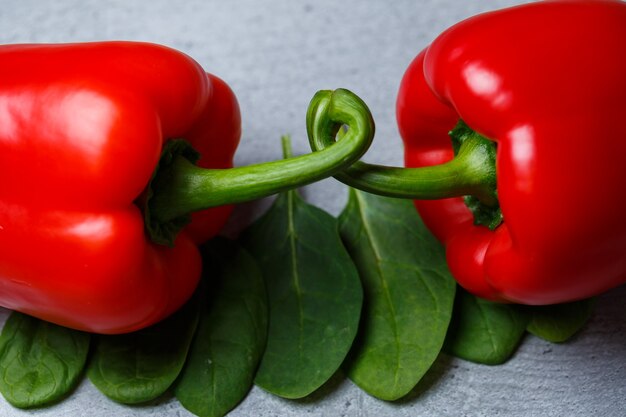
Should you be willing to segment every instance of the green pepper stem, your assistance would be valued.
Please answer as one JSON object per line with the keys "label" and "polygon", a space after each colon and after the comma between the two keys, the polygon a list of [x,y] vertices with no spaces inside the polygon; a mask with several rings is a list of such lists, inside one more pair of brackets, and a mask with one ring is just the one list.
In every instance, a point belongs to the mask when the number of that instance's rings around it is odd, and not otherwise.
{"label": "green pepper stem", "polygon": [[[185,156],[172,156],[168,162],[158,169],[152,182],[152,194],[147,202],[146,220],[149,233],[151,228],[148,222],[159,228],[165,224],[173,222],[177,223],[191,212],[222,205],[239,203],[257,199],[312,183],[333,175],[357,161],[368,150],[374,135],[374,124],[369,111],[361,99],[347,90],[340,89],[333,91],[319,91],[312,100],[310,106],[323,108],[327,123],[350,126],[350,133],[338,141],[317,152],[282,160],[229,169],[206,169],[198,167]],[[166,238],[166,242],[172,239]]]}
{"label": "green pepper stem", "polygon": [[[333,177],[355,188],[372,193],[392,197],[429,200],[471,195],[487,206],[497,206],[495,160],[495,143],[472,131],[463,138],[455,158],[444,164],[418,168],[403,168],[369,164],[359,161]],[[334,143],[335,128],[321,109],[310,108],[307,120],[307,129],[311,148],[316,151],[322,150]]]}

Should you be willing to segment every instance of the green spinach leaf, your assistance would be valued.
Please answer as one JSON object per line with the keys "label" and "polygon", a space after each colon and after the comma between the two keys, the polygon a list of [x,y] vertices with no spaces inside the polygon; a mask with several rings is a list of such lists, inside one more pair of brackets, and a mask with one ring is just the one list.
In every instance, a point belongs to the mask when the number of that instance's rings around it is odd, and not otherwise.
{"label": "green spinach leaf", "polygon": [[216,290],[202,297],[200,304],[200,321],[188,355],[187,361],[175,389],[176,397],[185,408],[201,417],[220,417],[226,415],[247,395],[253,384],[254,375],[265,347],[267,332],[267,296],[260,270],[250,254],[234,242],[218,237],[204,247],[205,284]]}
{"label": "green spinach leaf", "polygon": [[56,401],[67,395],[78,383],[85,365],[89,348],[90,334],[66,328],[19,313],[13,312],[8,319],[0,336],[0,391],[9,403],[20,408],[29,408],[42,406]]}
{"label": "green spinach leaf", "polygon": [[575,302],[545,306],[537,306],[529,307],[531,318],[527,328],[529,332],[539,337],[551,342],[558,343],[564,342],[569,339],[581,329],[592,315],[595,303],[595,299],[591,298]]}
{"label": "green spinach leaf", "polygon": [[183,367],[196,326],[198,317],[197,300],[193,298],[183,308],[165,320],[147,328],[131,333],[119,335],[97,335],[94,351],[87,370],[88,379],[106,396],[120,403],[135,404],[150,401],[162,395],[173,383]]}
{"label": "green spinach leaf", "polygon": [[451,317],[456,285],[447,268],[443,246],[429,233],[421,221],[412,203],[407,200],[387,198],[351,189],[348,203],[340,218],[341,235],[360,272],[365,294],[361,328],[349,359],[345,366],[349,376],[356,384],[371,395],[384,400],[395,400],[409,393],[432,365],[441,350]]}
{"label": "green spinach leaf", "polygon": [[529,317],[522,306],[516,305],[491,302],[474,296],[463,290],[458,289],[452,322],[445,343],[444,350],[450,354],[471,361],[484,364],[494,365],[503,363],[511,357],[516,350],[525,332]]}
{"label": "green spinach leaf", "polygon": [[244,233],[241,240],[259,262],[268,290],[269,312],[268,342],[255,381],[257,385],[270,392],[286,398],[301,398],[311,393],[327,381],[339,368],[351,346],[357,331],[362,301],[362,290],[356,268],[342,244],[338,232],[337,220],[325,212],[304,202],[293,190],[280,195],[270,210]]}

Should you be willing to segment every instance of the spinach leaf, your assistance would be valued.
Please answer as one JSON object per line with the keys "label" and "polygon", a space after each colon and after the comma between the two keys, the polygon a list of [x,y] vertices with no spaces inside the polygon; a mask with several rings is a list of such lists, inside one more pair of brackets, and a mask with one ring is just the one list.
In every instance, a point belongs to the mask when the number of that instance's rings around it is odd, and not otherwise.
{"label": "spinach leaf", "polygon": [[0,337],[0,391],[9,403],[20,408],[29,408],[42,406],[58,400],[67,395],[78,383],[86,362],[90,340],[90,334],[60,326],[19,313],[13,312],[8,319]]}
{"label": "spinach leaf", "polygon": [[595,299],[591,298],[574,302],[547,306],[537,306],[529,307],[531,318],[527,328],[529,332],[539,337],[551,342],[558,343],[566,341],[579,331],[592,315],[595,303]]}
{"label": "spinach leaf", "polygon": [[265,286],[259,269],[251,255],[234,242],[218,237],[204,247],[205,263],[205,277],[208,286],[216,290],[211,292],[211,303],[207,296],[202,296],[200,303],[200,321],[188,355],[187,361],[175,389],[175,395],[184,407],[198,416],[207,417],[223,416],[233,409],[247,394],[252,386],[255,372],[265,347],[267,332],[267,300]]}
{"label": "spinach leaf", "polygon": [[338,232],[337,220],[325,212],[304,202],[293,190],[280,195],[267,213],[245,231],[242,241],[259,262],[268,290],[269,312],[268,342],[255,381],[257,385],[270,392],[286,398],[301,398],[311,393],[327,381],[339,368],[351,346],[357,331],[362,301],[362,291],[356,268],[342,244]]}
{"label": "spinach leaf", "polygon": [[516,305],[491,302],[474,296],[459,288],[457,295],[452,322],[445,342],[444,349],[447,353],[470,361],[492,365],[501,364],[511,357],[516,350],[525,332],[529,317],[521,306]]}
{"label": "spinach leaf", "polygon": [[88,378],[106,396],[120,403],[135,404],[150,401],[163,394],[173,383],[183,367],[197,323],[198,312],[196,299],[192,298],[183,308],[168,318],[150,327],[131,333],[119,335],[99,335],[96,340],[94,352],[87,369]]}
{"label": "spinach leaf", "polygon": [[365,295],[361,329],[345,367],[351,380],[371,395],[384,400],[395,400],[408,394],[429,369],[440,352],[451,317],[456,285],[447,268],[443,246],[429,233],[421,221],[412,203],[407,200],[387,198],[351,189],[348,203],[339,220],[341,236],[358,268],[363,283]]}

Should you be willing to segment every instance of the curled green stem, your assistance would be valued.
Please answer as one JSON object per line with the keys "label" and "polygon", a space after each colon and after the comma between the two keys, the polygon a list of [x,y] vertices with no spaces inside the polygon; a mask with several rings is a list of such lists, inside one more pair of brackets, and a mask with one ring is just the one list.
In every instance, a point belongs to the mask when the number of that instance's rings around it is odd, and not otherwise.
{"label": "curled green stem", "polygon": [[[501,222],[501,213],[498,206],[496,184],[496,146],[494,142],[471,130],[461,121],[451,133],[456,145],[456,156],[451,160],[443,164],[417,168],[403,168],[369,164],[359,161],[334,176],[337,179],[350,186],[372,193],[392,197],[422,200],[439,199],[462,196],[470,196],[476,201],[471,208],[474,213],[476,222],[494,228]],[[327,117],[324,106],[310,106],[307,118],[307,128],[310,145],[313,150],[318,151],[325,149],[333,144],[339,126]],[[349,125],[346,134],[350,133]]]}
{"label": "curled green stem", "polygon": [[374,123],[368,108],[359,97],[344,88],[333,91],[319,91],[312,100],[310,106],[323,109],[326,122],[337,126],[348,125],[351,131],[341,139],[313,153],[281,160],[228,169],[204,169],[195,165],[189,151],[185,151],[164,155],[152,181],[145,212],[147,229],[153,241],[170,245],[175,236],[188,220],[191,212],[222,205],[240,203],[257,199],[312,183],[333,175],[357,161],[368,150],[374,135]]}

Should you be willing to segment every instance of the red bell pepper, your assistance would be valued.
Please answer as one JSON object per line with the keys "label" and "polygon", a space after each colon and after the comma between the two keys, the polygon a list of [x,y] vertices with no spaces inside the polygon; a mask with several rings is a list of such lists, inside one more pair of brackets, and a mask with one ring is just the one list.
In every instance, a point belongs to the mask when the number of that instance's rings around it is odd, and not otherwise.
{"label": "red bell pepper", "polygon": [[[129,332],[157,322],[179,308],[192,294],[200,276],[201,260],[196,245],[219,232],[231,210],[230,204],[257,198],[324,178],[358,159],[367,148],[373,134],[367,126],[332,150],[275,162],[231,169],[240,134],[240,112],[234,95],[223,81],[204,72],[200,65],[182,53],[158,45],[125,42],[60,45],[13,45],[0,48],[0,305],[73,328],[102,333]],[[326,97],[338,120],[344,120],[355,97],[348,92],[338,91]],[[195,150],[182,146],[171,138],[184,138]],[[197,158],[196,150],[201,156],[197,167],[184,157]],[[177,233],[189,221],[188,213],[198,211],[189,225]]]}
{"label": "red bell pepper", "polygon": [[[397,104],[398,125],[405,144],[405,161],[408,169],[369,166],[360,162],[337,177],[348,183],[379,194],[420,199],[415,203],[426,224],[445,245],[450,270],[460,284],[474,294],[493,300],[539,305],[566,302],[589,297],[626,282],[626,123],[626,3],[619,1],[543,1],[478,15],[462,22],[445,31],[411,63],[401,83]],[[448,134],[461,119],[474,131],[459,127],[451,133],[468,137],[479,146],[467,153],[462,146],[456,155]],[[312,137],[313,148],[323,148],[328,140]],[[474,195],[471,211],[468,207],[466,194]]]}

